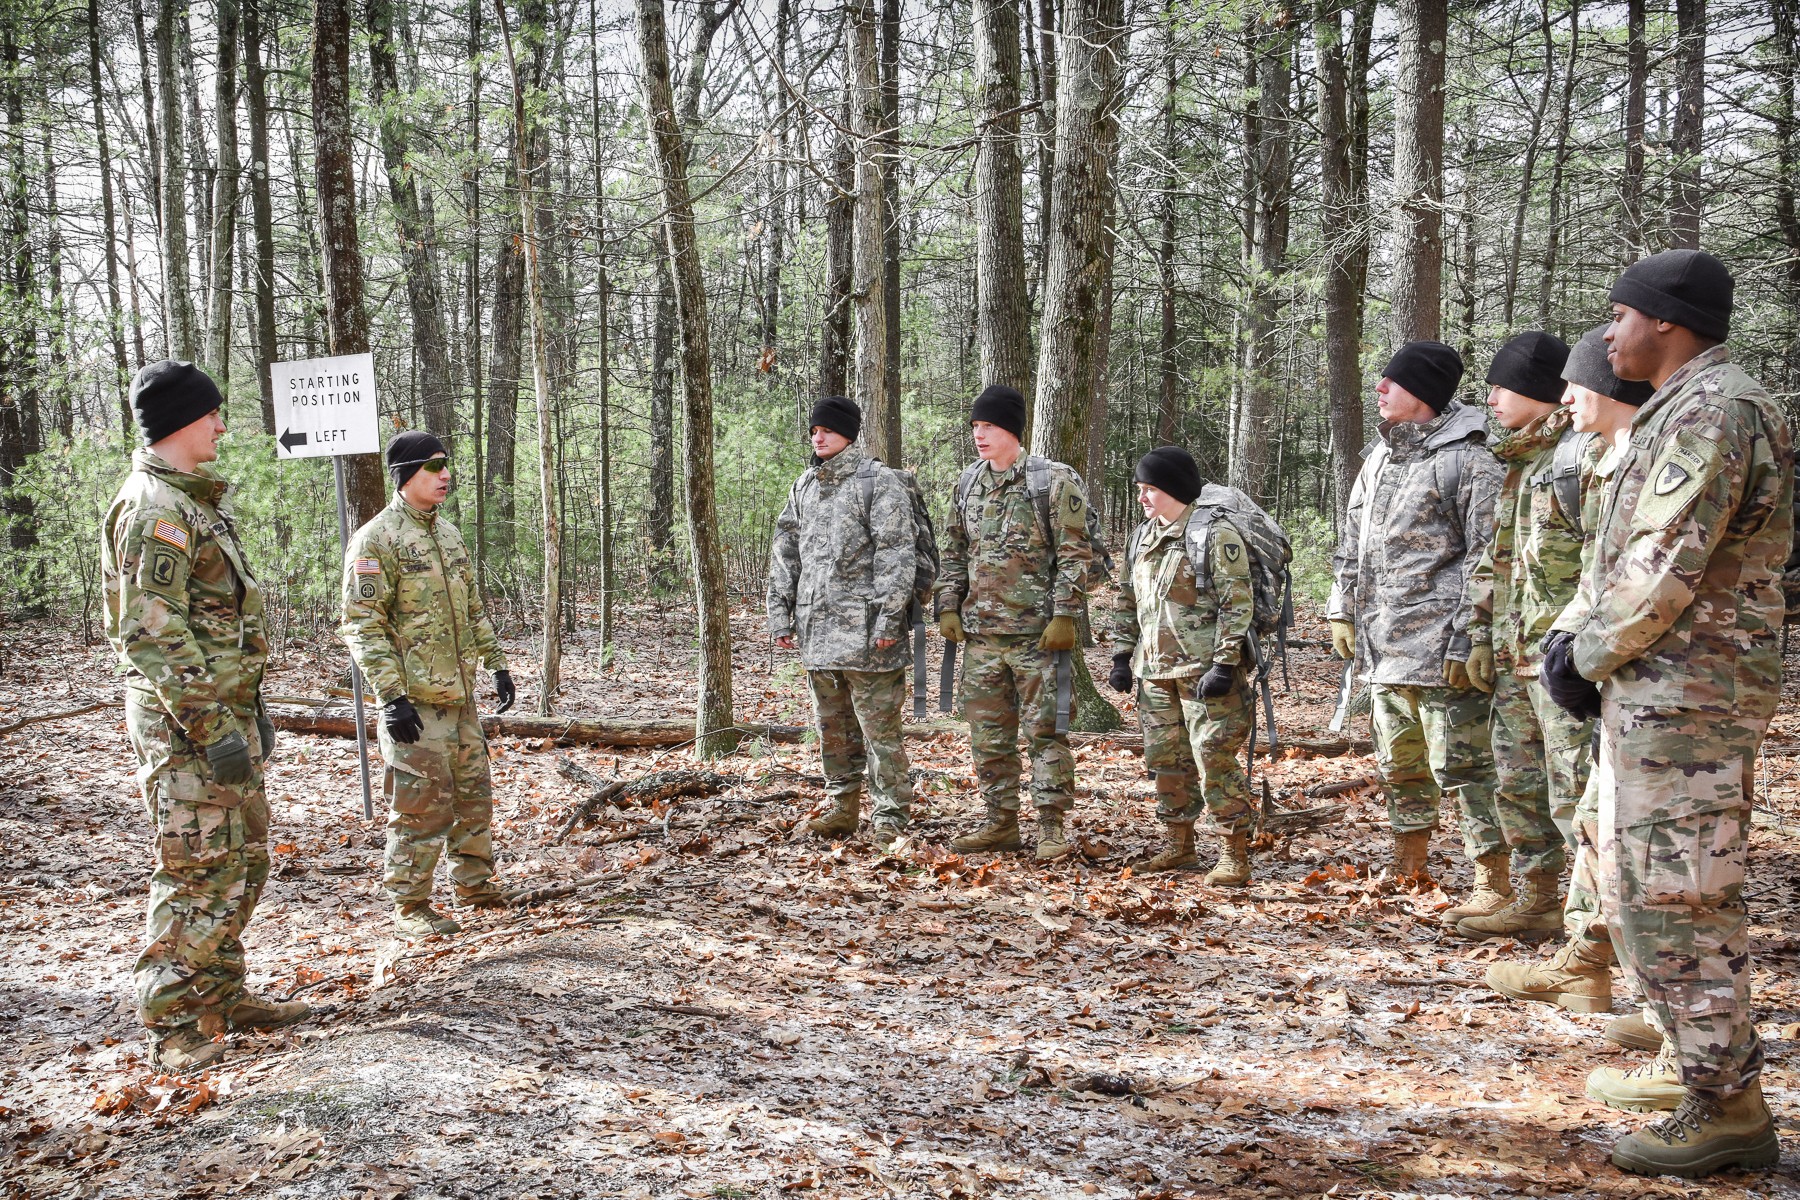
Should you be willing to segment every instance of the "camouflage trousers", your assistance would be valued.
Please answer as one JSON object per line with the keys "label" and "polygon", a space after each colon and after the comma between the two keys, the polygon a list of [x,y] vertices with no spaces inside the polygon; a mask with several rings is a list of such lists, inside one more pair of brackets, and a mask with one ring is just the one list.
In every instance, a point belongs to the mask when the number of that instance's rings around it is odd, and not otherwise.
{"label": "camouflage trousers", "polygon": [[[132,970],[139,1014],[145,1026],[158,1038],[186,1025],[198,1025],[210,1036],[223,1028],[223,1013],[241,997],[246,969],[242,934],[254,911],[269,874],[269,813],[260,766],[246,784],[229,786],[214,782],[203,750],[187,740],[177,724],[146,694],[127,688],[126,727],[139,765],[137,775],[145,807],[154,829],[154,864],[149,891],[145,945]],[[262,758],[254,720],[245,715],[241,722],[255,761]]]}
{"label": "camouflage trousers", "polygon": [[913,797],[902,733],[902,717],[907,694],[904,669],[881,672],[827,670],[808,672],[827,794],[835,801],[856,801],[863,791],[866,775],[874,822],[905,826]]}
{"label": "camouflage trousers", "polygon": [[964,664],[960,694],[962,712],[970,727],[971,752],[977,780],[987,811],[1018,811],[1020,783],[1019,735],[1023,724],[1030,755],[1032,800],[1039,811],[1067,812],[1073,805],[1074,759],[1066,736],[1055,733],[1054,655],[1037,647],[1037,635],[969,636],[964,646]]}
{"label": "camouflage trousers", "polygon": [[1516,866],[1522,871],[1544,871],[1560,875],[1567,861],[1567,849],[1573,838],[1573,816],[1590,772],[1591,722],[1575,720],[1556,704],[1536,679],[1524,679],[1503,668],[1498,674],[1492,699],[1490,734],[1497,785],[1494,804],[1496,818]]}
{"label": "camouflage trousers", "polygon": [[1158,819],[1168,823],[1193,823],[1206,810],[1224,833],[1250,833],[1256,818],[1240,755],[1248,739],[1252,718],[1249,693],[1242,669],[1236,673],[1234,689],[1222,697],[1205,698],[1197,696],[1198,677],[1139,681],[1137,700],[1146,767],[1156,773]]}
{"label": "camouflage trousers", "polygon": [[1471,860],[1505,850],[1506,844],[1495,811],[1495,780],[1489,730],[1489,696],[1477,690],[1378,684],[1372,686],[1372,716],[1377,759],[1389,800],[1390,826],[1396,834],[1437,828],[1441,798],[1448,793],[1457,806],[1465,854]]}
{"label": "camouflage trousers", "polygon": [[1599,826],[1598,772],[1590,772],[1572,819],[1575,848],[1569,886],[1564,908],[1564,927],[1569,943],[1579,958],[1591,963],[1613,966],[1617,963],[1611,931],[1605,915],[1604,895],[1609,888],[1607,880],[1615,867],[1610,861],[1603,867],[1600,857],[1602,842]]}
{"label": "camouflage trousers", "polygon": [[1762,1070],[1763,1056],[1750,1011],[1751,964],[1743,889],[1751,811],[1754,760],[1770,721],[1688,710],[1627,706],[1608,700],[1603,706],[1598,795],[1603,871],[1617,872],[1605,896],[1617,956],[1643,994],[1653,1020],[1673,1045],[1683,1085],[1733,1093],[1747,1086]]}
{"label": "camouflage trousers", "polygon": [[396,906],[429,902],[438,858],[446,850],[450,859],[450,875],[460,899],[488,889],[494,870],[490,828],[492,805],[488,750],[474,704],[450,707],[415,702],[423,727],[419,740],[409,745],[394,742],[383,723],[379,731],[380,749],[386,765],[383,787],[388,806],[383,884]]}

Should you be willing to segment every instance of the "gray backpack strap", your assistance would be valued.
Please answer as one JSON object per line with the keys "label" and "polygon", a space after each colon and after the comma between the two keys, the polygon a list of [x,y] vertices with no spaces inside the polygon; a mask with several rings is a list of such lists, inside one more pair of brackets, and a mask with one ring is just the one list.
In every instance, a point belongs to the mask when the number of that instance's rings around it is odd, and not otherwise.
{"label": "gray backpack strap", "polygon": [[956,514],[960,516],[965,502],[974,481],[976,472],[984,466],[983,462],[978,461],[965,468],[959,476],[953,490],[953,504]]}
{"label": "gray backpack strap", "polygon": [[1047,544],[1054,540],[1054,529],[1050,515],[1051,461],[1038,455],[1027,455],[1026,460],[1026,491],[1037,509]]}
{"label": "gray backpack strap", "polygon": [[1591,442],[1600,435],[1595,432],[1579,432],[1572,429],[1566,431],[1555,447],[1549,481],[1554,489],[1554,495],[1560,511],[1577,535],[1585,533],[1583,528],[1580,471],[1582,461]]}
{"label": "gray backpack strap", "polygon": [[876,472],[881,465],[878,461],[872,458],[866,458],[858,467],[857,474],[866,519],[872,507],[872,503]]}
{"label": "gray backpack strap", "polygon": [[1466,443],[1447,448],[1446,454],[1447,458],[1444,496],[1454,506],[1460,493],[1464,465],[1464,457],[1469,451]]}

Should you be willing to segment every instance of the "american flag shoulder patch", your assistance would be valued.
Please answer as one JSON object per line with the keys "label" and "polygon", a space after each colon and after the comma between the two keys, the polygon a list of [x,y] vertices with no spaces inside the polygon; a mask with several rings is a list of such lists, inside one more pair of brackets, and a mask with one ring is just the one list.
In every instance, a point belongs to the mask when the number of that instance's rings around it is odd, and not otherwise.
{"label": "american flag shoulder patch", "polygon": [[189,534],[187,530],[170,521],[158,518],[154,523],[151,532],[151,537],[184,552],[189,548]]}
{"label": "american flag shoulder patch", "polygon": [[354,564],[353,573],[359,575],[381,575],[381,566],[376,558],[358,558]]}

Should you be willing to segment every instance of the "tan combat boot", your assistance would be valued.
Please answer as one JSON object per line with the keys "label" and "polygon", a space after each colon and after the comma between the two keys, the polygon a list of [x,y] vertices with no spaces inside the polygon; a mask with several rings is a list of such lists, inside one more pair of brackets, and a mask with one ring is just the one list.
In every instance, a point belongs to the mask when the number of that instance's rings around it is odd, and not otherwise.
{"label": "tan combat boot", "polygon": [[838,797],[831,809],[821,816],[808,821],[805,826],[806,832],[815,836],[829,838],[847,837],[854,834],[858,828],[860,813],[859,800],[855,795]]}
{"label": "tan combat boot", "polygon": [[1540,870],[1526,872],[1522,886],[1509,904],[1491,915],[1466,917],[1457,922],[1454,929],[1459,935],[1475,940],[1509,937],[1528,942],[1541,942],[1562,930],[1563,899],[1559,891],[1559,873]]}
{"label": "tan combat boot", "polygon": [[419,940],[436,935],[449,935],[459,933],[461,929],[460,923],[438,913],[427,903],[400,904],[394,911],[394,922],[401,935],[411,940]]}
{"label": "tan combat boot", "polygon": [[1753,1080],[1744,1091],[1727,1098],[1709,1089],[1690,1089],[1670,1117],[1662,1119],[1616,1142],[1611,1157],[1615,1166],[1634,1173],[1694,1178],[1727,1168],[1762,1169],[1778,1165],[1781,1150],[1770,1113],[1760,1091],[1760,1080]]}
{"label": "tan combat boot", "polygon": [[957,837],[951,841],[952,848],[959,852],[1006,852],[1019,850],[1022,845],[1016,811],[990,810],[985,824],[975,832]]}
{"label": "tan combat boot", "polygon": [[[1574,944],[1565,944],[1548,962],[1505,962],[1492,964],[1486,974],[1486,984],[1498,993],[1514,999],[1554,1004],[1570,1011],[1589,1013],[1609,1012],[1612,1005],[1612,981],[1610,965],[1591,962],[1578,956]],[[1655,1046],[1660,1046],[1660,1035]]]}
{"label": "tan combat boot", "polygon": [[1043,810],[1038,815],[1038,833],[1034,857],[1040,862],[1048,862],[1060,859],[1070,854],[1074,848],[1066,838],[1062,813],[1051,810]]}
{"label": "tan combat boot", "polygon": [[1209,886],[1226,887],[1242,887],[1250,881],[1252,869],[1248,835],[1240,833],[1222,835],[1220,846],[1220,856],[1216,865],[1204,878],[1203,882]]}
{"label": "tan combat boot", "polygon": [[1165,846],[1161,852],[1132,868],[1136,874],[1147,874],[1194,868],[1198,863],[1192,822],[1169,822],[1166,826]]}
{"label": "tan combat boot", "polygon": [[895,842],[905,835],[904,826],[891,822],[876,822],[871,833],[871,842],[878,850],[887,851],[891,849]]}
{"label": "tan combat boot", "polygon": [[1419,830],[1394,834],[1394,855],[1392,871],[1396,878],[1416,878],[1426,874],[1430,839],[1432,830]]}
{"label": "tan combat boot", "polygon": [[1460,921],[1466,918],[1491,916],[1505,908],[1512,896],[1512,889],[1508,877],[1509,855],[1505,850],[1477,858],[1475,865],[1475,886],[1468,900],[1445,911],[1438,916],[1442,928],[1455,929]]}
{"label": "tan combat boot", "polygon": [[1651,1024],[1644,1012],[1640,1011],[1612,1020],[1606,1025],[1603,1035],[1608,1041],[1626,1048],[1653,1052],[1659,1050],[1663,1042],[1662,1033]]}
{"label": "tan combat boot", "polygon": [[1589,1097],[1610,1107],[1631,1112],[1675,1110],[1689,1092],[1681,1081],[1680,1070],[1674,1058],[1672,1045],[1665,1041],[1661,1050],[1655,1058],[1631,1068],[1605,1067],[1594,1070],[1587,1079],[1586,1090]]}
{"label": "tan combat boot", "polygon": [[488,883],[469,890],[457,889],[456,902],[458,906],[473,909],[503,909],[509,907],[509,902],[504,892],[498,886]]}
{"label": "tan combat boot", "polygon": [[309,1005],[299,1001],[276,1001],[256,995],[246,989],[237,1001],[226,1010],[225,1016],[228,1026],[235,1031],[274,1029],[302,1020],[312,1011]]}
{"label": "tan combat boot", "polygon": [[208,1038],[193,1026],[182,1026],[157,1036],[153,1034],[154,1042],[151,1052],[152,1062],[166,1070],[178,1073],[188,1073],[204,1069],[224,1056],[226,1051],[223,1045]]}

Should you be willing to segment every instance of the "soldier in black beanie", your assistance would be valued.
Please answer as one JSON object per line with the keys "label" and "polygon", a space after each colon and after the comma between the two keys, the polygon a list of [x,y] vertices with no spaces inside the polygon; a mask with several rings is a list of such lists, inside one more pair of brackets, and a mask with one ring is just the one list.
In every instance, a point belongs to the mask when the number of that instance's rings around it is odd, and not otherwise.
{"label": "soldier in black beanie", "polygon": [[432,433],[421,431],[409,431],[394,435],[386,448],[384,458],[396,489],[402,489],[422,466],[437,457],[447,457],[447,447]]}
{"label": "soldier in black beanie", "polygon": [[153,445],[223,407],[224,398],[208,374],[190,362],[166,359],[145,366],[138,371],[131,385],[131,406],[145,445]]}
{"label": "soldier in black beanie", "polygon": [[862,418],[859,407],[851,400],[837,395],[821,398],[813,407],[809,422],[809,430],[824,428],[840,435],[848,442],[854,442],[859,435]]}

